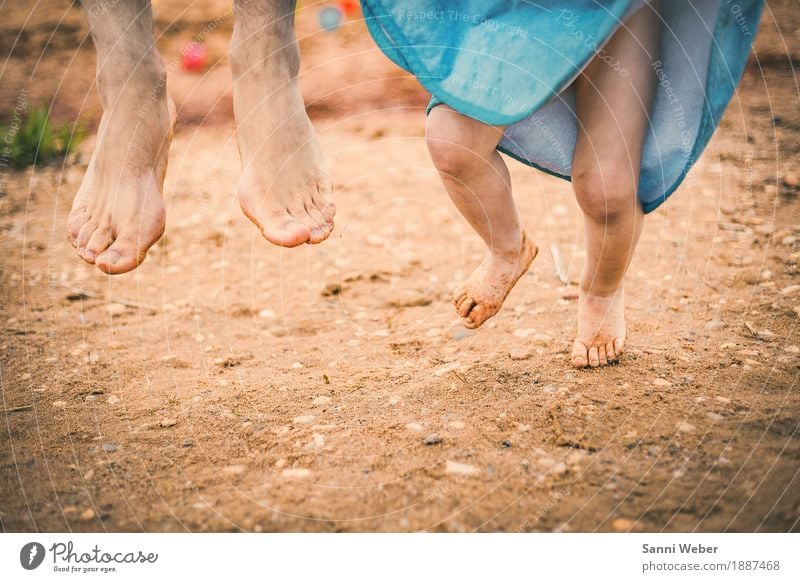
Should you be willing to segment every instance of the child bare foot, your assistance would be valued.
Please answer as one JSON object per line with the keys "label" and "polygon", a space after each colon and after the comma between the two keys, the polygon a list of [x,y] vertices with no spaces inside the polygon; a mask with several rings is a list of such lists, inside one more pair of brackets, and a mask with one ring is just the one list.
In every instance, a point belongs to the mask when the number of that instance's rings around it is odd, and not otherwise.
{"label": "child bare foot", "polygon": [[297,83],[299,56],[293,29],[294,1],[260,3],[242,0],[236,2],[236,18],[231,54],[234,77],[234,106],[237,125],[237,135],[242,165],[242,176],[238,189],[240,205],[248,218],[256,225],[267,240],[281,246],[292,247],[305,243],[316,244],[326,239],[332,231],[335,209],[331,201],[331,185],[313,129],[307,116]]}
{"label": "child bare foot", "polygon": [[165,223],[162,189],[175,116],[174,108],[166,93],[164,65],[153,49],[152,18],[148,4],[139,0],[114,11],[100,10],[89,0],[82,4],[90,24],[98,61],[98,85],[104,112],[99,127],[97,143],[82,184],[74,199],[68,222],[68,237],[83,259],[110,275],[131,271],[143,261],[148,250],[163,234]]}
{"label": "child bare foot", "polygon": [[504,256],[490,252],[482,263],[459,290],[455,293],[453,301],[458,313],[463,319],[465,327],[472,329],[477,328],[499,311],[509,293],[521,276],[528,270],[539,250],[523,230],[520,250],[516,254]]}
{"label": "child bare foot", "polygon": [[602,366],[616,362],[624,350],[626,334],[626,329],[624,313],[624,292],[622,286],[616,293],[608,297],[596,296],[582,290],[579,299],[578,330],[573,346],[571,359],[573,366],[580,368]]}

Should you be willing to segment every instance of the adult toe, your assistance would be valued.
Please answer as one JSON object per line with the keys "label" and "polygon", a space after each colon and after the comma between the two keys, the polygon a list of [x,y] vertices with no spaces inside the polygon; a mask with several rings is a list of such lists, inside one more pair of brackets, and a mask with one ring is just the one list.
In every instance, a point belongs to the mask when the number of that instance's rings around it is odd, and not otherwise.
{"label": "adult toe", "polygon": [[141,251],[134,242],[127,238],[118,237],[108,248],[97,256],[94,263],[102,271],[108,274],[121,274],[132,270],[138,266],[144,258],[145,251]]}
{"label": "adult toe", "polygon": [[263,221],[256,221],[260,228],[263,236],[270,242],[279,246],[288,247],[294,247],[308,242],[311,235],[311,231],[305,224],[286,212],[271,216]]}
{"label": "adult toe", "polygon": [[90,263],[94,263],[96,257],[106,250],[112,244],[113,240],[112,230],[110,226],[106,225],[102,225],[97,228],[91,236],[81,254],[82,258]]}
{"label": "adult toe", "polygon": [[96,220],[89,220],[81,227],[75,241],[75,245],[79,251],[79,255],[83,257],[83,251],[99,225]]}

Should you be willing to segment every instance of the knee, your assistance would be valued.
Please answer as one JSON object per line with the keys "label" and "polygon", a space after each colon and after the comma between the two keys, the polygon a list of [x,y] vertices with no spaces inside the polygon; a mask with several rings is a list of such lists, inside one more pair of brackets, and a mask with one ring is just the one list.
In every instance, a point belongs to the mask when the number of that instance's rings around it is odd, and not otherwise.
{"label": "knee", "polygon": [[467,144],[451,131],[446,128],[437,127],[436,123],[429,122],[426,126],[426,142],[433,164],[443,177],[459,178],[465,176],[472,170],[482,163],[479,157]]}
{"label": "knee", "polygon": [[620,167],[607,169],[595,166],[587,168],[581,168],[573,171],[572,182],[577,201],[582,210],[590,219],[598,222],[613,223],[634,212],[638,203],[637,196],[637,185],[630,168]]}
{"label": "knee", "polygon": [[428,136],[427,144],[432,161],[437,170],[441,173],[443,177],[458,178],[465,176],[472,169],[478,164],[476,155],[463,146],[455,143],[434,139]]}

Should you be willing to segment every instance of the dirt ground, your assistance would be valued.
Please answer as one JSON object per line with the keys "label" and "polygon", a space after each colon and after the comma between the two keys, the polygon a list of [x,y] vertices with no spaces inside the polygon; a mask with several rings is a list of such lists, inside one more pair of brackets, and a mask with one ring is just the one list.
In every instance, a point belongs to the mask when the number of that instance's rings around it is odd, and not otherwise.
{"label": "dirt ground", "polygon": [[[155,1],[159,39],[180,113],[166,184],[168,233],[135,273],[109,278],[76,257],[64,234],[67,213],[91,152],[92,138],[68,164],[3,173],[5,192],[0,201],[0,381],[3,408],[0,436],[0,527],[9,531],[800,531],[800,461],[798,373],[800,369],[800,181],[794,163],[800,150],[800,113],[792,60],[799,62],[800,29],[796,1],[769,2],[741,88],[702,160],[670,202],[650,216],[628,279],[629,348],[620,366],[576,372],[567,363],[577,304],[563,296],[551,249],[556,247],[573,279],[584,261],[578,211],[569,184],[510,161],[512,177],[524,220],[543,252],[498,315],[476,333],[463,329],[450,303],[451,288],[482,260],[482,243],[455,212],[430,164],[422,135],[426,94],[376,50],[357,17],[333,34],[318,31],[315,6],[307,1],[298,14],[303,90],[335,179],[338,211],[334,235],[322,245],[285,250],[267,244],[241,214],[233,194],[239,176],[226,52],[231,25],[228,3],[212,0],[191,3]],[[81,118],[93,128],[100,116],[93,84],[94,55],[80,11],[64,0],[3,8],[0,105],[8,118],[20,93],[29,102],[51,104],[57,120]],[[196,35],[208,45],[214,65],[203,76],[182,72],[175,61],[182,44]]]}

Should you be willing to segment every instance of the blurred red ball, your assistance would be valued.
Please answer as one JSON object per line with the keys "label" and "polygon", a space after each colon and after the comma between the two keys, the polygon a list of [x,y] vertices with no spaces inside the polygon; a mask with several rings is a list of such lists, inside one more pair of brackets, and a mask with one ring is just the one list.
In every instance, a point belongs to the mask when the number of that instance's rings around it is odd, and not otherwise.
{"label": "blurred red ball", "polygon": [[352,15],[358,10],[359,6],[359,0],[339,0],[338,5],[341,11],[346,15]]}
{"label": "blurred red ball", "polygon": [[204,70],[206,66],[208,56],[206,48],[201,43],[191,42],[184,47],[182,54],[181,65],[184,70],[192,72],[198,72]]}

